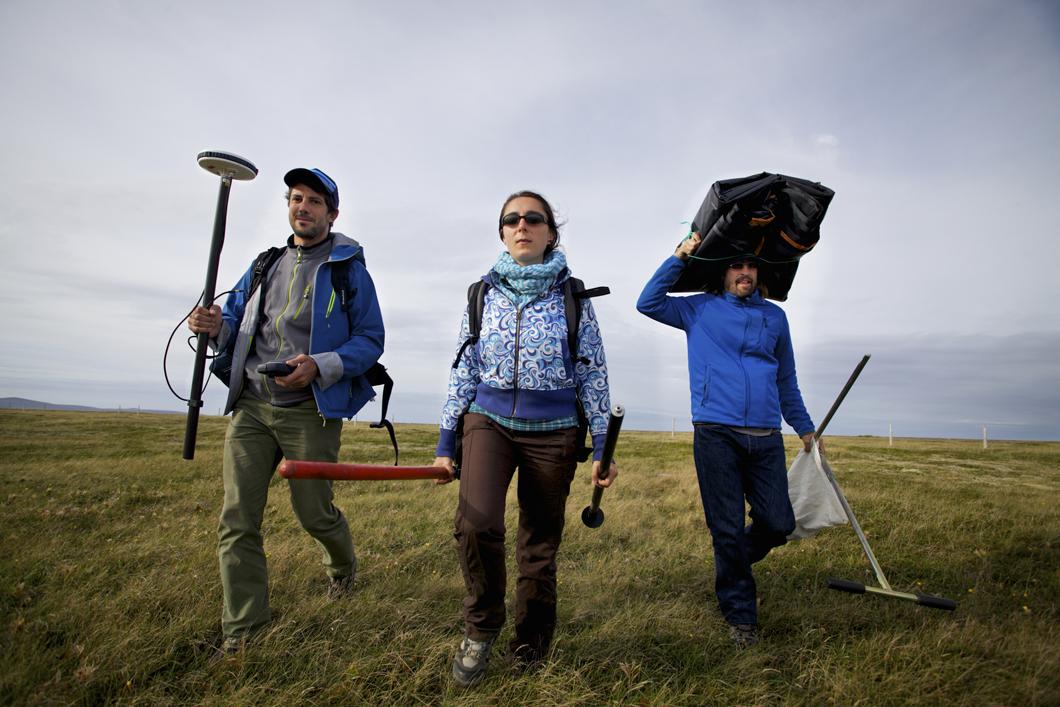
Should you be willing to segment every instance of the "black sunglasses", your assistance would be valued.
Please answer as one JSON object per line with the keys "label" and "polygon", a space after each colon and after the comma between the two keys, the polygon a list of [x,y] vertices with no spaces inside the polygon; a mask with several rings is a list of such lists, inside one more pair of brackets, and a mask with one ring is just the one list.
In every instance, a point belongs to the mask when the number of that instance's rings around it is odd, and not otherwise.
{"label": "black sunglasses", "polygon": [[520,221],[525,219],[527,225],[534,226],[547,223],[547,219],[542,213],[535,211],[529,211],[524,214],[520,214],[515,212],[508,213],[501,218],[500,222],[502,226],[507,226],[512,227],[517,226]]}
{"label": "black sunglasses", "polygon": [[757,270],[758,266],[756,262],[750,261],[741,261],[737,262],[729,263],[728,268],[734,270],[741,270],[746,268],[751,269]]}

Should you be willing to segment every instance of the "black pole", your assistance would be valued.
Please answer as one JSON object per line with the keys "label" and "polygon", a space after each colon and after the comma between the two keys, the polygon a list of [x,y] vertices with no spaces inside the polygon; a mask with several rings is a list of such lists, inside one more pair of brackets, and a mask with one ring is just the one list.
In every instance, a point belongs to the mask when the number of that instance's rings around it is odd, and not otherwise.
{"label": "black pole", "polygon": [[865,354],[854,370],[824,419],[817,429],[814,436],[818,440],[823,434],[824,430],[837,410],[870,358],[870,354]]}
{"label": "black pole", "polygon": [[[619,434],[624,417],[624,408],[620,405],[615,405],[612,409],[609,420],[603,449],[600,462],[600,478],[605,480],[608,476]],[[594,486],[591,504],[584,509],[581,516],[583,524],[590,528],[598,528],[604,523],[604,512],[599,508],[602,498],[604,487]]]}
{"label": "black pole", "polygon": [[[194,364],[191,390],[188,402],[188,412],[183,449],[183,459],[188,460],[194,459],[199,413],[203,403],[201,397],[209,337],[209,333],[199,333],[197,339],[196,357]],[[232,178],[226,176],[221,179],[206,278],[202,300],[203,307],[209,308],[213,303],[220,257],[225,237],[227,209]]]}

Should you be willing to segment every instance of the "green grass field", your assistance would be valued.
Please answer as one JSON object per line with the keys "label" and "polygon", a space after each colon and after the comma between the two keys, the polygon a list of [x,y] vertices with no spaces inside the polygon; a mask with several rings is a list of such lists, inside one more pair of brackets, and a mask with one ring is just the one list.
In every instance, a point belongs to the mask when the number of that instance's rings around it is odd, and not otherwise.
{"label": "green grass field", "polygon": [[[954,614],[899,600],[839,593],[824,587],[829,576],[876,583],[852,529],[838,528],[776,550],[757,567],[762,643],[747,651],[733,652],[714,600],[711,549],[696,488],[689,434],[623,432],[617,454],[622,475],[603,498],[604,527],[589,531],[578,519],[591,494],[586,465],[575,480],[559,563],[560,621],[549,663],[537,674],[511,678],[497,659],[483,685],[464,692],[449,677],[450,658],[461,635],[462,586],[451,534],[458,487],[423,481],[338,483],[336,502],[350,519],[360,563],[357,590],[348,600],[327,602],[318,549],[292,518],[284,480],[275,477],[265,521],[275,621],[242,657],[211,666],[208,660],[218,640],[221,590],[216,567],[216,521],[223,495],[219,468],[226,419],[202,418],[195,461],[181,460],[184,417],[173,415],[0,411],[0,655],[0,704],[627,704],[1060,705],[1060,443],[953,441],[830,437],[829,459],[894,588],[943,595],[960,602]],[[361,425],[344,429],[343,461],[391,463],[387,434]],[[437,430],[428,425],[399,425],[403,464],[423,464],[431,460]]]}

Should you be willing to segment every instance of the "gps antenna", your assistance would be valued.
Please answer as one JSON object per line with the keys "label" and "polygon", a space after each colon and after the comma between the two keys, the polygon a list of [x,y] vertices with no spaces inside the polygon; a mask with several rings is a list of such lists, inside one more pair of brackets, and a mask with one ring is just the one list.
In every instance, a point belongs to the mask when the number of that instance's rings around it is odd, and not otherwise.
{"label": "gps antenna", "polygon": [[[197,157],[198,164],[204,169],[221,178],[205,284],[202,299],[203,307],[210,307],[214,298],[219,260],[224,241],[229,193],[232,180],[253,180],[259,171],[250,161],[231,153],[216,151],[203,151]],[[191,390],[188,401],[188,412],[183,449],[183,458],[188,461],[194,458],[199,413],[203,403],[201,399],[209,334],[200,332],[197,336],[197,344]]]}

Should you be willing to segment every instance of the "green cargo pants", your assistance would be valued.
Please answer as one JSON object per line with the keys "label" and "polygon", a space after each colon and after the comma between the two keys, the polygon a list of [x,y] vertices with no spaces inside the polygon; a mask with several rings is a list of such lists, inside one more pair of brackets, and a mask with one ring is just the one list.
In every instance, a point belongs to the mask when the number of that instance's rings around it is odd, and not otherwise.
{"label": "green cargo pants", "polygon": [[[218,529],[219,544],[218,553],[224,597],[222,627],[225,637],[245,636],[270,621],[267,569],[261,529],[270,480],[281,456],[296,460],[336,462],[339,452],[342,420],[322,420],[312,399],[293,407],[275,407],[245,392],[238,401],[226,435],[223,466],[224,502]],[[331,481],[300,479],[288,481],[293,510],[300,524],[321,545],[326,573],[332,577],[351,575],[356,571],[356,559],[348,524],[341,511],[332,504],[333,494]]]}

